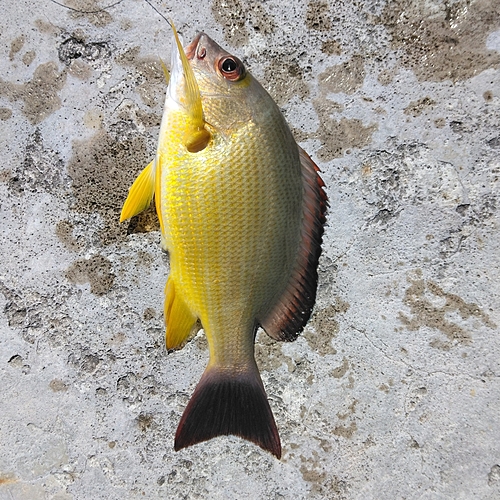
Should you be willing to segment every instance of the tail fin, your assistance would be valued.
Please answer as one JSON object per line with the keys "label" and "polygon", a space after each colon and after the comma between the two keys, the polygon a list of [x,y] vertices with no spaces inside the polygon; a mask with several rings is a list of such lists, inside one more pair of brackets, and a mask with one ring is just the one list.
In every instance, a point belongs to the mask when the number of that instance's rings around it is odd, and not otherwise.
{"label": "tail fin", "polygon": [[257,367],[254,366],[243,371],[234,372],[213,367],[208,367],[204,373],[180,420],[175,439],[175,451],[210,439],[217,436],[232,434],[253,442],[281,459],[281,445],[278,432]]}

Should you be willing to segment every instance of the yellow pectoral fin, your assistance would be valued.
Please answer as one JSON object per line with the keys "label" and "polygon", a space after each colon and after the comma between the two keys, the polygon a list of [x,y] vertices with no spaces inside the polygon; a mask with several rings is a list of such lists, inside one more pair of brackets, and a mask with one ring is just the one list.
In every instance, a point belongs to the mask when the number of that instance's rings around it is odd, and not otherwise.
{"label": "yellow pectoral fin", "polygon": [[195,325],[197,321],[197,317],[191,312],[180,296],[176,294],[174,281],[169,276],[165,289],[165,305],[164,309],[166,328],[166,345],[167,349],[172,349],[181,346],[186,340]]}
{"label": "yellow pectoral fin", "polygon": [[154,159],[138,176],[130,188],[129,193],[121,211],[120,222],[130,218],[136,215],[149,207],[155,190],[155,177],[156,171]]}

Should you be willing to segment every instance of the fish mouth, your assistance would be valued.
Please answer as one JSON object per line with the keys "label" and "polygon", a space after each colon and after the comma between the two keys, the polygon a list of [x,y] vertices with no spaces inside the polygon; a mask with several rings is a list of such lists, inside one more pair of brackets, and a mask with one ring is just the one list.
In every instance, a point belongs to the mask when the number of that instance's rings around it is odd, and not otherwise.
{"label": "fish mouth", "polygon": [[185,47],[185,53],[188,60],[193,60],[196,54],[199,58],[201,54],[201,52],[197,50],[201,38],[204,34],[205,33],[201,32],[197,34],[193,40],[189,45]]}

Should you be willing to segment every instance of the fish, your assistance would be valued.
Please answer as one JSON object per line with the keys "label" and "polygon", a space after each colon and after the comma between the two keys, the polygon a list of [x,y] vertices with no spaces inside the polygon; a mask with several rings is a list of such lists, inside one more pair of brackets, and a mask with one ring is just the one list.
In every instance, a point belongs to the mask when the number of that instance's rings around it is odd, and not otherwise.
{"label": "fish", "polygon": [[328,203],[326,188],[316,164],[297,144],[280,110],[269,94],[250,73],[239,58],[226,51],[202,31],[185,48],[172,22],[173,36],[171,66],[156,155],[132,184],[122,209],[120,221],[131,218],[147,208],[154,197],[161,230],[161,245],[169,253],[170,267],[165,289],[164,313],[166,346],[168,350],[181,348],[200,322],[209,343],[209,362],[181,417],[175,436],[174,449],[178,450],[223,435],[235,435],[254,443],[280,459],[282,451],[278,430],[254,356],[254,344],[257,330],[261,326],[269,336],[279,341],[294,341],[311,316],[316,297],[319,261]]}

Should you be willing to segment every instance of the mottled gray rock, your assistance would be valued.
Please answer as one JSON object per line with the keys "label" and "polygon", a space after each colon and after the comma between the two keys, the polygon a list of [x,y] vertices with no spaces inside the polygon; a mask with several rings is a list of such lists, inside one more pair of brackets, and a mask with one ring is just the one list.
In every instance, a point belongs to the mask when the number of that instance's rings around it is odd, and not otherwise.
{"label": "mottled gray rock", "polygon": [[298,140],[322,169],[330,201],[317,305],[308,327],[295,343],[282,344],[258,334],[256,356],[283,441],[282,461],[235,437],[220,438],[174,453],[172,440],[181,414],[209,358],[203,331],[178,352],[166,353],[163,338],[163,292],[169,260],[159,247],[158,221],[152,210],[120,226],[119,212],[131,182],[154,153],[166,87],[159,58],[169,61],[171,34],[168,25],[145,1],[63,0],[62,4],[11,0],[3,3],[0,90],[0,196],[2,269],[0,273],[0,498],[33,500],[172,498],[491,499],[500,498],[500,230],[500,6],[493,0],[422,1],[229,1],[153,3],[165,16],[173,18],[187,41],[200,29],[240,57],[277,100]]}

